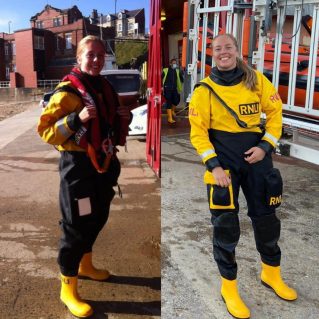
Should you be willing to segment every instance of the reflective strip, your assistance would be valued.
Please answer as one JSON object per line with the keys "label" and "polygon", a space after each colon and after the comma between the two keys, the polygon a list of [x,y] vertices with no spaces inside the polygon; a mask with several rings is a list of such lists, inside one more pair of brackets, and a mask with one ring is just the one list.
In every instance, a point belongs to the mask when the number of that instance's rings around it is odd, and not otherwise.
{"label": "reflective strip", "polygon": [[66,138],[70,137],[73,133],[74,132],[69,132],[71,131],[67,129],[66,118],[66,117],[61,119],[56,122],[56,128],[59,132],[62,135]]}
{"label": "reflective strip", "polygon": [[278,139],[274,137],[274,136],[269,133],[266,132],[263,137],[265,137],[271,140],[275,145],[278,141]]}
{"label": "reflective strip", "polygon": [[210,149],[206,151],[199,156],[202,158],[203,161],[207,156],[215,154],[215,151],[212,149]]}

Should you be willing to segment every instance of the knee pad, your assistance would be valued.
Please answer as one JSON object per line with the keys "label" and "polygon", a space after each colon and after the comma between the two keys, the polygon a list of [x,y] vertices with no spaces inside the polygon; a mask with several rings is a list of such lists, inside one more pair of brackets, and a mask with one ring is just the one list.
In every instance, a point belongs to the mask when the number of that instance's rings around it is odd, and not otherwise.
{"label": "knee pad", "polygon": [[240,235],[240,231],[239,220],[238,216],[236,213],[228,212],[224,212],[215,217],[213,222],[214,228],[214,239],[221,245],[219,246],[230,245],[232,244],[236,246],[239,240]]}

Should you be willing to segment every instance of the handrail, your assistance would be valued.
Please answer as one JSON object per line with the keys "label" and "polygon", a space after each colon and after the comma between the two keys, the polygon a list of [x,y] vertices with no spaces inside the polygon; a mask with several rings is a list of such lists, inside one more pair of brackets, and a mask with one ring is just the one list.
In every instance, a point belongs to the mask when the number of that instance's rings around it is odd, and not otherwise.
{"label": "handrail", "polygon": [[38,80],[38,87],[43,88],[48,88],[48,86],[51,90],[52,89],[58,84],[62,81],[58,79],[53,79],[49,80]]}
{"label": "handrail", "polygon": [[10,81],[0,81],[0,88],[9,88],[10,86]]}

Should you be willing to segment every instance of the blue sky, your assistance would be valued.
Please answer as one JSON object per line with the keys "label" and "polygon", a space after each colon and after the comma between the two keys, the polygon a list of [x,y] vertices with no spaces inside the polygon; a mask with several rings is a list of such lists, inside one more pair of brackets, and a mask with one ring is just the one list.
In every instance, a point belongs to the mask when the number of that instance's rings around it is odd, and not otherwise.
{"label": "blue sky", "polygon": [[[84,16],[89,16],[93,9],[97,9],[99,13],[107,14],[110,13],[114,13],[115,9],[115,0],[40,0],[0,0],[0,32],[8,32],[10,27],[11,32],[15,30],[22,29],[30,27],[30,18],[36,14],[42,11],[47,4],[60,9],[66,9],[76,4]],[[150,0],[116,0],[116,10],[118,11],[122,9],[132,10],[141,8],[145,8],[146,29],[149,29],[149,10]]]}

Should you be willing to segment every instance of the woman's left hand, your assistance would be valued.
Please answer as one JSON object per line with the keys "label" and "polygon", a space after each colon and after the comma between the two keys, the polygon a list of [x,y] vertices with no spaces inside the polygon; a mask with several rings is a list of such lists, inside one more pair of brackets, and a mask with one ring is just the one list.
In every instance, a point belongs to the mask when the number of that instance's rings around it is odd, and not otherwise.
{"label": "woman's left hand", "polygon": [[119,106],[117,109],[117,114],[122,118],[126,120],[130,120],[131,117],[130,112],[128,108],[129,107],[123,106]]}
{"label": "woman's left hand", "polygon": [[245,159],[249,164],[253,164],[260,161],[265,157],[266,153],[264,150],[259,147],[252,147],[244,153],[245,155]]}

